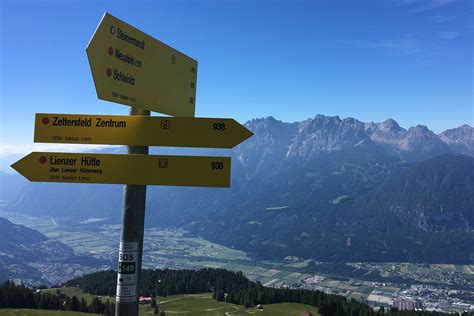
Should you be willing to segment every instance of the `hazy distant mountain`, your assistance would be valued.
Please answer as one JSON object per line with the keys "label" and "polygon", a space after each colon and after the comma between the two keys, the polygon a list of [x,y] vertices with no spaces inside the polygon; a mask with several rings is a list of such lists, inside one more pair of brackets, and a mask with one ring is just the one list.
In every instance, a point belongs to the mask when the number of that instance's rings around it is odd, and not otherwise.
{"label": "hazy distant mountain", "polygon": [[[211,240],[248,251],[254,256],[262,258],[281,257],[288,255],[315,258],[322,261],[399,261],[472,263],[474,259],[474,166],[474,158],[454,155],[444,155],[398,169],[395,169],[380,183],[365,191],[359,188],[365,183],[360,178],[358,186],[355,178],[365,175],[346,169],[340,174],[322,175],[319,189],[313,189],[310,198],[302,194],[301,190],[311,191],[307,183],[287,188],[289,197],[296,194],[297,198],[267,198],[259,203],[238,202],[227,209],[217,210],[187,226]],[[356,159],[341,161],[343,166],[360,166]],[[277,184],[273,183],[270,191],[280,195]],[[331,155],[327,160],[330,170],[334,167],[329,163],[339,157]],[[340,178],[332,183],[330,177]]]}
{"label": "hazy distant mountain", "polygon": [[369,136],[374,142],[381,143],[385,143],[393,145],[396,145],[402,142],[402,141],[406,135],[406,130],[400,127],[396,121],[392,119],[388,119],[383,122],[379,123],[373,123],[373,122],[365,124],[365,130]]}
{"label": "hazy distant mountain", "polygon": [[439,135],[440,139],[451,147],[456,152],[472,156],[474,156],[474,128],[466,124],[456,128],[447,130],[440,134]]}
{"label": "hazy distant mountain", "polygon": [[22,158],[24,156],[20,153],[0,153],[0,172],[4,172],[10,174],[14,172],[14,171],[10,166],[12,163]]}
{"label": "hazy distant mountain", "polygon": [[[394,120],[365,124],[352,118],[327,117],[318,115],[313,119],[298,123],[289,124],[270,118],[252,121],[247,124],[256,135],[234,150],[234,155],[240,163],[235,169],[245,171],[245,179],[237,179],[236,192],[230,201],[221,196],[212,197],[214,204],[207,207],[208,214],[195,215],[190,224],[178,223],[189,229],[219,243],[248,251],[254,256],[264,258],[292,255],[315,258],[326,261],[395,261],[474,262],[474,253],[470,244],[474,242],[474,232],[471,219],[474,212],[474,206],[469,199],[474,193],[471,189],[474,184],[472,158],[449,154],[456,151],[423,125],[404,130]],[[384,203],[367,205],[359,201],[365,201],[370,197],[382,201],[389,200],[400,203],[390,205],[390,211],[404,204],[397,217],[390,217]],[[425,230],[414,224],[422,222],[424,217],[429,224]],[[407,172],[418,174],[414,179],[408,178]],[[414,181],[408,188],[401,185],[408,181]],[[351,218],[352,227],[348,227],[345,218]],[[445,214],[439,215],[435,210],[445,209]],[[398,218],[412,218],[406,222],[400,222]],[[388,224],[391,230],[378,229]],[[433,177],[443,182],[438,186]],[[373,219],[363,221],[358,218],[367,217]],[[410,200],[404,194],[412,194]]]}
{"label": "hazy distant mountain", "polygon": [[[459,153],[470,154],[463,148],[471,148],[470,144],[474,144],[474,137],[473,128],[466,125],[456,129],[446,131],[438,136],[425,126],[419,125],[406,130],[400,127],[396,121],[389,119],[381,123],[363,123],[353,118],[347,118],[341,119],[337,116],[331,117],[318,115],[311,119],[294,123],[286,123],[278,121],[271,117],[265,119],[253,120],[246,124],[256,135],[238,148],[245,147],[247,143],[259,136],[258,140],[265,142],[266,148],[271,145],[275,145],[288,158],[300,156],[311,157],[322,153],[349,148],[365,143],[373,143],[379,145],[384,145],[385,148],[398,153],[402,157],[412,161],[420,160],[446,153]],[[450,146],[454,144],[464,146],[462,147]],[[279,140],[272,144],[275,139]]]}
{"label": "hazy distant mountain", "polygon": [[17,198],[18,194],[21,190],[28,182],[24,177],[18,174],[7,174],[0,171],[0,201],[5,201],[10,202]]}
{"label": "hazy distant mountain", "polygon": [[420,160],[451,152],[451,148],[440,140],[440,138],[425,126],[421,125],[417,125],[416,127],[412,127],[408,129],[402,141],[398,144],[398,148],[403,151],[407,153],[405,156],[411,158],[411,160]]}
{"label": "hazy distant mountain", "polygon": [[[448,155],[439,156],[411,165],[407,168],[391,175],[383,184],[375,188],[371,193],[344,204],[338,210],[340,217],[347,225],[351,226],[350,230],[374,231],[373,235],[379,239],[371,244],[374,253],[381,252],[386,256],[396,258],[406,256],[411,261],[423,261],[446,262],[446,258],[450,258],[450,262],[474,262],[474,249],[472,245],[474,241],[474,158],[462,155]],[[353,245],[357,245],[358,236],[354,235],[351,239]]]}
{"label": "hazy distant mountain", "polygon": [[288,157],[303,157],[310,158],[322,153],[349,148],[359,145],[364,142],[370,142],[370,139],[364,129],[365,127],[363,123],[353,118],[340,119],[338,116],[332,117],[318,115],[313,119],[304,121],[298,124],[298,132],[292,137],[292,141],[288,151]]}
{"label": "hazy distant mountain", "polygon": [[78,269],[74,269],[74,265],[80,265],[83,270],[89,266],[97,268],[103,263],[96,259],[75,256],[71,248],[57,241],[50,240],[45,236],[37,231],[28,228],[22,225],[16,225],[4,218],[0,217],[0,230],[2,237],[0,244],[0,282],[10,279],[19,279],[30,284],[42,284],[46,285],[57,284],[65,281],[75,276]]}
{"label": "hazy distant mountain", "polygon": [[[444,163],[457,165],[456,173],[467,175],[469,163],[460,162],[473,158],[453,155],[459,153],[471,154],[472,127],[466,126],[437,135],[424,126],[403,129],[392,118],[380,123],[364,123],[352,118],[343,118],[318,115],[302,122],[286,123],[270,117],[248,121],[246,125],[255,135],[231,151],[207,149],[202,150],[153,148],[151,153],[171,153],[232,155],[232,189],[149,187],[147,198],[147,225],[179,226],[218,242],[248,251],[254,255],[267,258],[294,255],[318,258],[322,260],[437,261],[462,261],[458,255],[460,248],[465,256],[473,247],[462,248],[464,241],[474,242],[472,222],[465,226],[465,221],[474,211],[471,203],[465,201],[474,177],[461,178],[460,183],[446,182],[444,186],[436,187],[429,174],[421,174],[411,180],[396,180],[412,168],[416,171],[428,158],[429,171],[443,170]],[[8,210],[61,217],[74,221],[99,215],[115,222],[120,221],[123,185],[43,184],[27,184],[14,203],[9,204]],[[385,204],[377,205],[373,199],[394,201],[391,210],[400,205],[400,218],[413,218],[400,224],[424,243],[430,243],[431,238],[443,238],[452,232],[460,233],[460,227],[468,227],[459,236],[447,238],[444,243],[458,241],[461,248],[451,247],[453,254],[448,251],[438,257],[431,253],[421,253],[404,236],[391,231],[392,238],[381,237],[378,227],[382,227],[386,217]],[[423,222],[416,217],[427,216],[430,224],[439,217],[428,215],[441,208],[453,210],[457,208],[457,215],[450,215],[450,223],[440,230],[431,224],[425,230],[412,223]],[[365,234],[349,236],[342,218],[354,215],[354,230]],[[358,216],[373,217],[373,221],[357,221]],[[402,186],[403,181],[415,181],[411,187]],[[446,154],[441,161],[429,159]],[[380,194],[386,191],[395,195],[384,197]],[[404,196],[410,192],[415,195],[411,200]],[[411,209],[406,203],[419,203]],[[464,261],[474,261],[468,254]],[[382,244],[385,248],[375,247],[376,242]],[[448,194],[453,194],[458,198],[449,199]]]}
{"label": "hazy distant mountain", "polygon": [[394,218],[403,226],[412,226],[423,231],[439,232],[450,231],[458,231],[465,232],[474,231],[474,158],[462,155],[443,155],[415,164],[404,170],[389,177],[380,187],[376,188],[371,196],[360,198],[364,204],[362,208],[368,217],[372,217],[376,214]]}

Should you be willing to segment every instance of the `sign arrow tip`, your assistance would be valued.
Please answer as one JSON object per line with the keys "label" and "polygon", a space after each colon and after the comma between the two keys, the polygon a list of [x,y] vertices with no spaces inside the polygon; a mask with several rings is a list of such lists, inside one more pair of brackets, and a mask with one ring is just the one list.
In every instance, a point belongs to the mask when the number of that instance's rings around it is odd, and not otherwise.
{"label": "sign arrow tip", "polygon": [[22,158],[11,165],[9,166],[12,168],[20,174],[27,179],[31,181],[31,180],[25,173],[25,164],[27,161],[27,160],[32,153],[30,153]]}
{"label": "sign arrow tip", "polygon": [[238,124],[242,127],[242,137],[240,141],[241,142],[242,142],[246,140],[254,135],[254,133],[248,129],[243,125]]}

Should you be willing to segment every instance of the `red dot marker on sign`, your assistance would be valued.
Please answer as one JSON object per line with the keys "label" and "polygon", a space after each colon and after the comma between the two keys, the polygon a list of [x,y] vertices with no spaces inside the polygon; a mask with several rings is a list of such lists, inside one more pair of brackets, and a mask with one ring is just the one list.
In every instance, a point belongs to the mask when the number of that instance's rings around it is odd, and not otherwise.
{"label": "red dot marker on sign", "polygon": [[48,117],[44,117],[42,120],[42,123],[45,125],[49,124],[49,118]]}
{"label": "red dot marker on sign", "polygon": [[110,77],[112,73],[112,71],[109,67],[106,71],[107,76]]}
{"label": "red dot marker on sign", "polygon": [[111,34],[115,34],[116,30],[114,26],[111,26],[110,28],[110,32]]}
{"label": "red dot marker on sign", "polygon": [[41,164],[45,164],[47,162],[47,158],[45,156],[41,156],[39,159],[39,161]]}
{"label": "red dot marker on sign", "polygon": [[113,54],[113,49],[114,48],[110,47],[108,49],[108,53],[111,57]]}

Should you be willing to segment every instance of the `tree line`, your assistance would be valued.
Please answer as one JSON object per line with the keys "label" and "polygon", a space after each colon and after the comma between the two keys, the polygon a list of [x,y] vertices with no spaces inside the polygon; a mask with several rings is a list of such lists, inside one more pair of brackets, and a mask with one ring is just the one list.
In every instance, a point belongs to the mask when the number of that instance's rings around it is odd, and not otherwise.
{"label": "tree line", "polygon": [[[330,294],[315,290],[266,287],[259,283],[251,281],[244,276],[242,272],[234,272],[223,269],[208,269],[197,270],[143,270],[141,280],[140,295],[154,297],[181,294],[195,294],[207,292],[212,292],[215,300],[251,307],[260,304],[270,304],[287,302],[300,303],[317,307],[319,312],[323,316],[379,316],[383,315],[394,316],[435,316],[450,315],[437,312],[417,311],[399,311],[395,309],[386,310],[382,308],[378,311],[374,311],[369,305],[353,300],[349,300],[342,296]],[[117,275],[115,271],[103,271],[84,276],[67,282],[66,286],[75,286],[91,294],[98,295],[114,295],[116,290],[116,283]]]}
{"label": "tree line", "polygon": [[109,315],[114,315],[115,311],[115,305],[109,301],[103,302],[98,298],[95,296],[89,305],[84,298],[80,299],[75,296],[70,297],[61,292],[59,289],[54,293],[47,293],[41,292],[37,293],[32,289],[23,285],[17,285],[11,281],[5,281],[0,287],[0,308],[19,308],[38,309],[57,310],[76,311],[88,313],[104,314]]}

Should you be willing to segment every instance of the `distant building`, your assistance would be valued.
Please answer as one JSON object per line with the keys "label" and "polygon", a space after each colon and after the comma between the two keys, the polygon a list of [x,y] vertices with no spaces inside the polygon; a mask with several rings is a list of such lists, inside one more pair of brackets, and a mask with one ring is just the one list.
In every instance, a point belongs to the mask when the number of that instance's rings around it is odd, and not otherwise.
{"label": "distant building", "polygon": [[141,296],[139,298],[139,304],[148,304],[152,302],[152,298],[151,297],[147,297]]}
{"label": "distant building", "polygon": [[306,310],[304,312],[303,310],[300,314],[300,316],[312,316],[314,315],[310,312]]}
{"label": "distant building", "polygon": [[393,307],[395,307],[400,310],[420,310],[424,307],[423,306],[421,301],[409,298],[408,298],[399,297],[394,299],[393,303]]}

